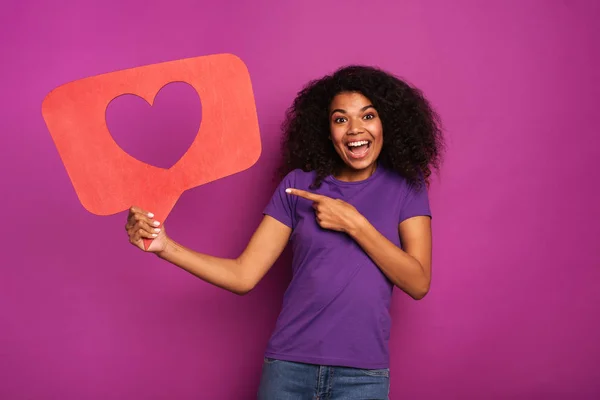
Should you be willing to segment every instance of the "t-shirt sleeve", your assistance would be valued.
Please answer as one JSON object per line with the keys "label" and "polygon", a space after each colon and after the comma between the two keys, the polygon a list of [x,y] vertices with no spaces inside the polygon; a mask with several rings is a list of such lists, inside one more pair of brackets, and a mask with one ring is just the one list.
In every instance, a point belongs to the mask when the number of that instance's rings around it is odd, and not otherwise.
{"label": "t-shirt sleeve", "polygon": [[289,195],[284,191],[288,188],[295,188],[295,175],[293,170],[280,182],[270,200],[266,206],[263,212],[264,215],[269,215],[287,226],[293,229],[294,225],[294,196]]}
{"label": "t-shirt sleeve", "polygon": [[427,187],[422,179],[420,186],[407,185],[407,193],[400,212],[399,224],[400,223],[409,218],[417,216],[426,216],[433,217],[431,212]]}

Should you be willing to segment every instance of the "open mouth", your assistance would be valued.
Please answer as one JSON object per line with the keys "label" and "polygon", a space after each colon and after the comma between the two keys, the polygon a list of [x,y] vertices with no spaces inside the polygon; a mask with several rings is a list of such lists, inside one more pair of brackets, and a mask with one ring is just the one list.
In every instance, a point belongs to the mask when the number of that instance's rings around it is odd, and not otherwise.
{"label": "open mouth", "polygon": [[359,141],[349,142],[346,146],[348,150],[349,154],[352,158],[362,158],[366,156],[371,146],[371,141],[366,140]]}

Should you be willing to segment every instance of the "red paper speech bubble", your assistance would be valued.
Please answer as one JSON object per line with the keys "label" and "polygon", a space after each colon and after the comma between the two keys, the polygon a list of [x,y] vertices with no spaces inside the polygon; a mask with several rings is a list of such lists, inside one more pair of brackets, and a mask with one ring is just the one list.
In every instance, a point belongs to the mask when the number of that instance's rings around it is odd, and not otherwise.
{"label": "red paper speech bubble", "polygon": [[[217,54],[138,67],[90,77],[68,83],[51,91],[42,102],[42,114],[81,204],[90,212],[99,215],[111,215],[126,210],[133,204],[154,212],[156,220],[164,221],[184,191],[247,169],[256,163],[261,153],[260,134],[254,98],[249,74],[244,62],[232,54]],[[114,140],[107,127],[105,115],[108,104],[122,94],[134,94],[152,104],[156,95],[161,88],[172,82],[183,82],[189,84],[198,92],[202,105],[202,120],[196,138],[181,158],[169,169],[160,168],[140,161],[126,153]],[[151,241],[145,241],[146,249]],[[169,140],[167,131],[164,140]]]}

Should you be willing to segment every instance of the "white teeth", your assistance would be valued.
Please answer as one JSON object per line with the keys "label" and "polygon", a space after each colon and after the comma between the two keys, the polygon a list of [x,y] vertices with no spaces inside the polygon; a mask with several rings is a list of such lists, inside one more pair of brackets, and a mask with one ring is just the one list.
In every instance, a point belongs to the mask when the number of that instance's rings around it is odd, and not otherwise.
{"label": "white teeth", "polygon": [[348,146],[353,147],[357,147],[361,146],[366,145],[370,142],[367,141],[359,141],[355,142],[352,142],[348,143]]}

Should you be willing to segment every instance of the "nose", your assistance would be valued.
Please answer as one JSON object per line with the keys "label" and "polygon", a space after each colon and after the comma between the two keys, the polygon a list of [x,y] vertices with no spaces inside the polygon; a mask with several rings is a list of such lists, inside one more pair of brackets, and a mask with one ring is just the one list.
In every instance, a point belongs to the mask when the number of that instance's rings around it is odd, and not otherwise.
{"label": "nose", "polygon": [[348,130],[347,134],[354,135],[359,134],[363,132],[364,130],[361,117],[357,119],[352,117],[349,121]]}

